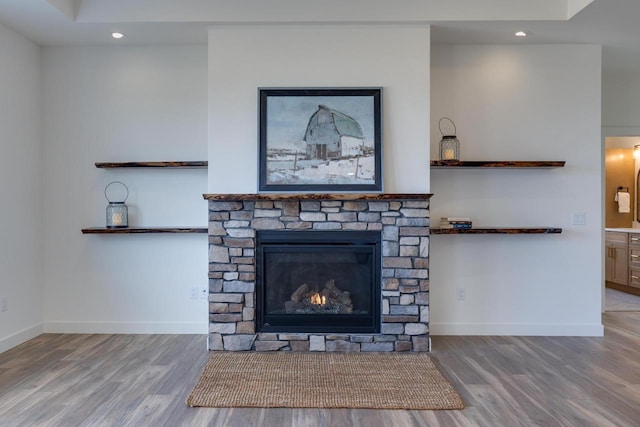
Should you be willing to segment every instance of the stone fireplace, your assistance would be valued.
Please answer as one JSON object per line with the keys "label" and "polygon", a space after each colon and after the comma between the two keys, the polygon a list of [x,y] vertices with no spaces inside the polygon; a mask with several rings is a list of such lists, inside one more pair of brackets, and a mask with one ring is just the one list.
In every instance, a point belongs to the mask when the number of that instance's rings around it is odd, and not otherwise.
{"label": "stone fireplace", "polygon": [[209,202],[209,346],[210,350],[249,351],[429,351],[429,194],[224,194],[204,196]]}

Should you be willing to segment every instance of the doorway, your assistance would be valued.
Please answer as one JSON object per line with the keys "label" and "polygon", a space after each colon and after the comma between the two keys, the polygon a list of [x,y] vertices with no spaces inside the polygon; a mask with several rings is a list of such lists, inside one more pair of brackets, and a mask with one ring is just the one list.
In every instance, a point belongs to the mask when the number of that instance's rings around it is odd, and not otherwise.
{"label": "doorway", "polygon": [[604,192],[605,238],[605,272],[604,311],[640,311],[640,286],[636,286],[636,282],[640,282],[640,260],[638,256],[640,239],[640,209],[638,209],[640,188],[639,176],[640,162],[640,137],[635,136],[605,137],[605,179]]}

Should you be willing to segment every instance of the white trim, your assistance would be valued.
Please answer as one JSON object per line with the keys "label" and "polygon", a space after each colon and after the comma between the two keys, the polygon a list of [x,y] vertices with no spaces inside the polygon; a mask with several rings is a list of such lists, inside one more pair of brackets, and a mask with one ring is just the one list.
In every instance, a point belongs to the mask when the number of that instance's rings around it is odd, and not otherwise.
{"label": "white trim", "polygon": [[43,330],[47,333],[67,333],[71,334],[75,333],[90,334],[208,334],[208,325],[204,322],[80,322],[59,321],[55,322],[46,322]]}
{"label": "white trim", "polygon": [[17,332],[4,338],[0,338],[0,354],[27,341],[41,335],[44,331],[42,322]]}
{"label": "white trim", "polygon": [[508,336],[572,336],[599,337],[604,335],[604,326],[601,324],[504,324],[496,323],[436,323],[430,322],[430,335],[434,336],[443,335]]}

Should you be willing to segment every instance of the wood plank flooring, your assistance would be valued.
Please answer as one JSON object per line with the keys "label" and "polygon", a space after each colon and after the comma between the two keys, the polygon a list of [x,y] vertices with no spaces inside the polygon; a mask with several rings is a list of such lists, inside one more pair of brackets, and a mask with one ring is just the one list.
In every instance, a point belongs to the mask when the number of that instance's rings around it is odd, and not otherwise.
{"label": "wood plank flooring", "polygon": [[605,311],[640,311],[640,296],[613,289],[607,287],[605,290]]}
{"label": "wood plank flooring", "polygon": [[604,315],[605,336],[598,338],[568,337],[433,337],[434,360],[460,393],[467,407],[461,411],[412,411],[226,408],[188,408],[184,402],[210,355],[205,349],[205,336],[189,335],[65,335],[45,334],[0,355],[0,426],[239,426],[363,426],[640,426],[640,312],[612,312]]}

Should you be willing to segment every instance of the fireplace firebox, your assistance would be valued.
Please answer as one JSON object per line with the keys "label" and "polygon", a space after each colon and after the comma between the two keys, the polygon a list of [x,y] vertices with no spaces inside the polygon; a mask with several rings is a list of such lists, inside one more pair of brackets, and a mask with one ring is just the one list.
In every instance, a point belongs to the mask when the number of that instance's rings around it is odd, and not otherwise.
{"label": "fireplace firebox", "polygon": [[381,236],[379,231],[258,231],[256,237],[256,332],[325,333],[379,333],[381,320],[380,311],[381,285]]}

